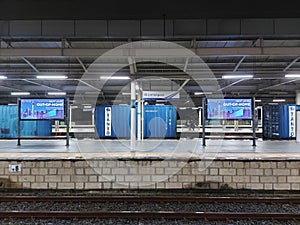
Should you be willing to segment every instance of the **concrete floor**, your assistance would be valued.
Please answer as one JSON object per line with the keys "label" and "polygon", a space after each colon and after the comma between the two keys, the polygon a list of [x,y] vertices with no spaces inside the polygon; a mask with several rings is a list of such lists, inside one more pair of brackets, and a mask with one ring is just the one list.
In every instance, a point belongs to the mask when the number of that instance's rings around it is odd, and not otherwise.
{"label": "concrete floor", "polygon": [[293,141],[267,141],[257,140],[257,147],[252,147],[252,140],[207,140],[207,146],[203,148],[201,139],[183,139],[177,140],[146,140],[142,142],[136,142],[135,147],[131,147],[130,140],[103,140],[87,139],[83,140],[71,139],[69,147],[65,146],[65,140],[21,140],[21,146],[17,146],[17,140],[0,140],[0,159],[22,159],[26,158],[35,159],[41,158],[45,159],[62,158],[123,158],[186,158],[197,158],[222,159],[222,158],[241,159],[300,159],[300,143]]}

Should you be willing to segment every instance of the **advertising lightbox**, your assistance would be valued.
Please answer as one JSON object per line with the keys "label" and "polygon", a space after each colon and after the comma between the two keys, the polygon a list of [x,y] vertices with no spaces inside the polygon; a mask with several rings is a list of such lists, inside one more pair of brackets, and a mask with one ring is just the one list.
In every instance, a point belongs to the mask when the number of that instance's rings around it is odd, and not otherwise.
{"label": "advertising lightbox", "polygon": [[65,116],[65,99],[61,98],[51,98],[27,99],[23,98],[25,99],[20,99],[19,106],[20,119],[23,120],[47,120],[51,119],[56,120],[63,120]]}
{"label": "advertising lightbox", "polygon": [[233,119],[252,119],[252,108],[253,100],[250,98],[241,98],[237,99],[207,99],[207,119],[224,119],[228,120]]}

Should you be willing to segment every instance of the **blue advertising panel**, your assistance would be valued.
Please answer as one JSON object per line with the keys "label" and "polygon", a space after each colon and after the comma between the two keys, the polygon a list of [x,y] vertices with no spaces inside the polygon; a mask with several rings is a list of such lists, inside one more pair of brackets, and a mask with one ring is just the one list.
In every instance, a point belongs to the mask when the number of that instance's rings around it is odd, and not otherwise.
{"label": "blue advertising panel", "polygon": [[207,119],[224,119],[228,120],[233,119],[252,119],[252,105],[253,103],[251,98],[242,98],[238,99],[207,99]]}
{"label": "blue advertising panel", "polygon": [[46,99],[20,99],[19,108],[20,115],[20,119],[23,120],[46,120],[51,119],[58,120],[62,120],[64,119],[65,111],[65,100],[62,98],[48,99],[44,98]]}

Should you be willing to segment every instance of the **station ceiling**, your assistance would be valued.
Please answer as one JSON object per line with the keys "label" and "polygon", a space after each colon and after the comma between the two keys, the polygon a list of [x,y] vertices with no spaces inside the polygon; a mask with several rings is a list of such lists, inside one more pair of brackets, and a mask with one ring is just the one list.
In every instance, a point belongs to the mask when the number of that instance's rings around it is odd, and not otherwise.
{"label": "station ceiling", "polygon": [[[243,55],[237,52],[236,55],[227,55],[209,54],[200,57],[208,67],[210,71],[205,67],[190,62],[185,58],[168,58],[170,65],[154,62],[138,62],[133,73],[128,65],[117,71],[113,76],[125,76],[138,79],[143,90],[162,91],[176,91],[186,81],[190,79],[183,87],[184,94],[188,95],[199,105],[203,96],[196,95],[196,92],[202,92],[205,85],[205,92],[213,92],[221,91],[225,96],[238,97],[255,97],[265,103],[271,102],[276,98],[285,99],[287,103],[295,103],[295,92],[300,89],[300,78],[286,78],[285,74],[300,72],[300,57],[296,55]],[[68,49],[78,53],[78,55],[56,56],[51,55],[52,50],[61,49],[61,41],[12,41],[5,50],[12,50],[11,54],[22,51],[27,48],[43,51],[46,55],[42,56],[0,56],[0,73],[8,78],[0,80],[0,88],[1,104],[16,103],[16,96],[11,96],[11,92],[30,92],[33,97],[46,97],[48,92],[64,91],[72,100],[76,91],[82,96],[83,102],[88,102],[91,95],[99,94],[98,103],[109,104],[119,96],[118,103],[128,103],[130,99],[129,93],[130,80],[111,80],[104,85],[100,78],[116,70],[120,66],[128,64],[127,57],[118,60],[112,59],[91,66],[97,58],[89,50],[93,50],[95,46],[103,51],[128,43],[120,41],[68,41]],[[202,50],[213,48],[217,53],[219,49],[223,51],[228,47],[231,52],[234,45],[240,47],[235,50],[249,50],[256,40],[226,40],[218,41],[202,40],[195,43]],[[273,47],[267,49],[286,48],[283,46],[299,46],[300,40],[290,40],[265,40],[264,45]],[[186,64],[188,71],[197,74],[201,74],[201,80],[197,82],[182,70],[170,64]],[[223,79],[222,76],[227,74],[251,74],[255,77],[248,79]],[[57,79],[50,79],[42,80],[37,78],[38,75],[64,75],[69,78],[63,80]],[[191,47],[191,41],[173,41],[182,46]],[[205,75],[206,72],[214,74],[218,87],[212,82],[210,77]],[[87,78],[81,77],[88,72],[92,73],[96,76]]]}
{"label": "station ceiling", "polygon": [[[217,93],[222,92],[225,97],[254,97],[263,101],[257,104],[271,103],[275,99],[285,99],[287,103],[295,103],[296,91],[300,90],[300,78],[285,78],[286,74],[300,74],[300,19],[296,17],[290,18],[297,11],[296,7],[291,10],[292,14],[283,18],[269,18],[267,13],[281,15],[276,7],[270,7],[266,12],[265,16],[257,19],[252,5],[248,6],[249,17],[240,18],[232,9],[228,19],[204,16],[199,19],[173,19],[166,17],[162,19],[143,19],[144,17],[151,18],[148,9],[134,12],[129,10],[123,13],[117,13],[120,19],[110,19],[92,20],[80,13],[71,21],[72,15],[79,7],[79,1],[74,1],[70,4],[65,17],[61,17],[60,10],[55,14],[49,9],[49,14],[39,15],[45,11],[40,10],[41,4],[49,2],[28,0],[25,6],[22,1],[13,0],[19,3],[14,9],[9,8],[4,12],[4,7],[0,8],[1,19],[0,24],[0,75],[8,79],[0,79],[0,104],[16,103],[18,96],[12,96],[10,92],[30,92],[31,97],[43,97],[48,96],[48,92],[65,92],[74,104],[74,95],[80,96],[80,103],[93,103],[96,94],[98,104],[129,103],[130,80],[111,80],[103,84],[102,77],[122,66],[114,75],[128,77],[138,80],[141,89],[155,91],[181,91],[181,100],[178,104],[184,105],[190,97],[196,105],[200,105],[202,96],[195,92]],[[134,57],[130,59],[122,53],[122,57],[108,59],[94,64],[98,57],[112,49],[125,44],[148,40],[164,41],[178,44],[196,54],[203,60],[203,65],[191,62],[188,56],[178,57],[168,57],[168,64],[152,61],[135,62]],[[163,8],[172,13],[174,18],[181,18],[178,7],[167,7],[162,3],[162,8],[158,7],[158,13],[164,12]],[[64,75],[68,79],[38,79],[37,75]],[[224,79],[223,75],[254,75],[248,79]],[[203,9],[212,10],[212,1],[204,4]],[[196,81],[187,72],[200,75]],[[110,3],[106,3],[101,10],[105,9],[109,12]],[[66,9],[66,1],[62,1],[60,9]],[[155,46],[163,54],[165,46]],[[226,11],[220,6],[214,15],[219,16],[217,12]],[[243,12],[247,7],[233,5]],[[83,78],[86,73],[93,73],[93,77]],[[2,1],[3,5],[12,4],[12,1]],[[210,77],[205,74],[214,74],[214,81]],[[184,69],[180,69],[177,65],[184,65]],[[31,9],[26,10],[28,6],[35,6]],[[105,19],[108,15],[100,13]],[[128,14],[135,18],[140,19],[130,19]],[[129,66],[131,60],[135,66]],[[14,10],[19,13],[8,13]],[[143,17],[138,13],[145,12]],[[191,4],[185,7],[191,8]],[[24,10],[20,11],[22,6]]]}

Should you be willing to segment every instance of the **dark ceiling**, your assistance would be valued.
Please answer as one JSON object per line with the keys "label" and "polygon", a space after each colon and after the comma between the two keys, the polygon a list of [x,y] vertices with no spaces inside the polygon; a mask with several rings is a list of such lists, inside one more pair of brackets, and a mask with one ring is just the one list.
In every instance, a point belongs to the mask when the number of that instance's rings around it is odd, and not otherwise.
{"label": "dark ceiling", "polygon": [[92,0],[1,0],[0,3],[0,20],[37,19],[146,19],[158,19],[167,18],[172,19],[211,18],[285,18],[298,17],[300,14],[300,8],[296,6],[297,1],[293,1],[289,0],[285,1],[280,4],[276,2],[252,0],[250,1],[234,0],[220,1],[212,0],[208,1],[194,0],[185,1],[159,0],[143,1],[133,0],[129,1],[113,0],[106,1]]}

